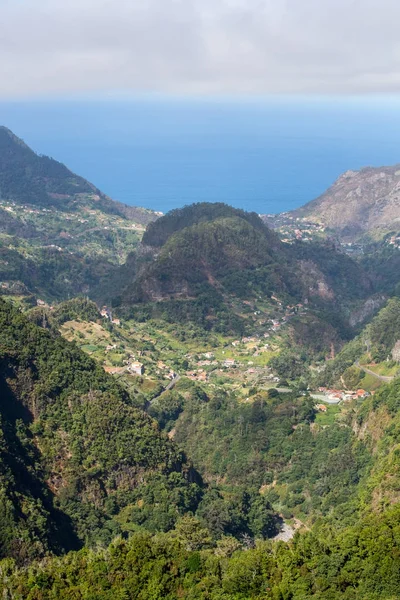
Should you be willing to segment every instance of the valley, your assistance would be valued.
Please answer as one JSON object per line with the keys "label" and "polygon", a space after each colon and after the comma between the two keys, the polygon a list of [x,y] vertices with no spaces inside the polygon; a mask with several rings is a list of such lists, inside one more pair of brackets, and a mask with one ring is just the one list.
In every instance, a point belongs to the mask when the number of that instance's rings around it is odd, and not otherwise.
{"label": "valley", "polygon": [[[265,218],[221,203],[200,203],[162,214],[118,204],[52,159],[36,155],[8,130],[0,129],[0,289],[0,395],[0,588],[4,597],[19,600],[126,598],[239,600],[269,598],[273,600],[306,599],[395,600],[399,588],[399,501],[400,313],[397,232],[381,238],[343,237],[310,216],[283,215]],[[386,182],[398,176],[388,171]]]}

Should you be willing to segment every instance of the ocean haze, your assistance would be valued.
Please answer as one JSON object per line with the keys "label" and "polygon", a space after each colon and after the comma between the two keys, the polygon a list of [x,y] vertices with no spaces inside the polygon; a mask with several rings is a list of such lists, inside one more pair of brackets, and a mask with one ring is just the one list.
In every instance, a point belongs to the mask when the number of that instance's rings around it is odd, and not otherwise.
{"label": "ocean haze", "polygon": [[369,166],[391,165],[400,162],[400,103],[397,98],[342,99],[278,98],[266,100],[182,100],[170,98],[96,100],[0,102],[0,124],[6,125],[38,152],[52,156],[92,182],[114,199],[164,212],[197,201],[221,201],[260,213],[274,213],[293,209],[318,196],[344,171]]}

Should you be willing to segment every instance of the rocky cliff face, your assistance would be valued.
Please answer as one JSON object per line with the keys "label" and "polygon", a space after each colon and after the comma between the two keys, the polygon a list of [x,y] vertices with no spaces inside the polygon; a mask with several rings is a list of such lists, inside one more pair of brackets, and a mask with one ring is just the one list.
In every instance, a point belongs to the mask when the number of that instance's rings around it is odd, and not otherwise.
{"label": "rocky cliff face", "polygon": [[372,168],[368,167],[359,171],[347,171],[321,196],[293,213],[295,217],[305,217],[309,220],[322,223],[329,228],[335,230],[344,238],[357,238],[368,232],[375,230],[388,231],[398,230],[400,226],[400,164],[392,167]]}

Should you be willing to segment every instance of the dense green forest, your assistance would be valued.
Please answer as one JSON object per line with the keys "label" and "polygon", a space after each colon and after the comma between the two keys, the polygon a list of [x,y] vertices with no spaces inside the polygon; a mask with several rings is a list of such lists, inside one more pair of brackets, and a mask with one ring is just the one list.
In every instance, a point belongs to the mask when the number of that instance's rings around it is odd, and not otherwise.
{"label": "dense green forest", "polygon": [[237,217],[246,221],[253,227],[265,234],[267,231],[271,240],[279,241],[276,235],[270,230],[268,230],[256,213],[250,213],[240,209],[236,209],[223,203],[212,203],[204,202],[185,206],[180,209],[171,210],[165,215],[153,222],[149,224],[143,237],[143,244],[156,247],[162,247],[172,235],[191,226],[209,222],[219,219],[233,218]]}
{"label": "dense green forest", "polygon": [[[35,554],[54,547],[55,540],[48,530],[47,522],[62,528],[61,538],[75,537],[85,542],[111,539],[121,527],[115,517],[122,508],[134,503],[145,493],[152,479],[168,490],[173,480],[173,495],[182,489],[182,497],[175,506],[171,496],[167,508],[173,521],[179,513],[179,506],[198,502],[200,480],[180,452],[160,433],[148,417],[133,407],[125,391],[86,355],[59,336],[53,338],[1,300],[0,315],[2,334],[0,349],[1,363],[2,416],[3,490],[7,519],[2,519],[3,555],[14,554],[21,561],[26,554]],[[139,522],[162,518],[163,510],[153,504],[154,511],[147,504],[138,515]],[[19,536],[16,531],[22,531],[25,539],[18,548],[10,546]]]}
{"label": "dense green forest", "polygon": [[357,524],[339,532],[330,526],[320,525],[312,531],[296,536],[290,545],[280,543],[274,546],[267,542],[261,542],[246,551],[238,549],[234,539],[226,537],[214,546],[206,532],[194,519],[186,519],[173,531],[165,535],[136,534],[128,542],[118,538],[106,550],[82,551],[16,571],[12,561],[4,561],[1,567],[0,586],[4,596],[22,600],[83,599],[108,600],[112,598],[150,600],[174,600],[181,597],[190,600],[244,600],[248,599],[295,600],[397,600],[400,587],[399,550],[400,535],[399,507],[394,507],[382,514],[368,515]]}
{"label": "dense green forest", "polygon": [[175,439],[183,445],[201,472],[208,480],[223,481],[229,486],[243,486],[249,489],[263,489],[265,497],[288,518],[296,515],[311,522],[322,515],[345,522],[344,515],[351,514],[356,518],[354,499],[357,495],[359,482],[371,462],[371,456],[368,448],[359,442],[345,422],[333,423],[328,429],[315,423],[314,403],[311,398],[285,394],[268,396],[264,393],[259,393],[247,405],[221,393],[200,409],[194,402],[184,403],[184,410],[174,424]]}

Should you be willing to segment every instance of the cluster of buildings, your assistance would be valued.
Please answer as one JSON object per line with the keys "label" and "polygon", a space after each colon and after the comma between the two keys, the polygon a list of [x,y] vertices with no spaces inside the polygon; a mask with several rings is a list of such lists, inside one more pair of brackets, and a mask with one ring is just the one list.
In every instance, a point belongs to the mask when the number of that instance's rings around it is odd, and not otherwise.
{"label": "cluster of buildings", "polygon": [[294,217],[288,213],[282,213],[278,215],[266,215],[266,220],[274,229],[278,230],[282,238],[282,242],[287,243],[293,243],[294,240],[311,241],[314,239],[319,237],[326,232],[325,224],[312,222],[300,217]]}
{"label": "cluster of buildings", "polygon": [[157,364],[157,374],[159,374],[163,371],[163,376],[167,379],[172,380],[176,378],[177,377],[177,373],[167,366],[164,362],[160,360]]}
{"label": "cluster of buildings", "polygon": [[[368,392],[362,389],[359,389],[355,391],[345,390],[346,391],[325,388],[321,387],[318,391],[326,395],[325,400],[327,404],[339,404],[340,402],[353,400],[365,398],[369,396],[374,394],[374,392]],[[327,405],[321,402],[315,403],[315,409],[323,413],[327,412]]]}
{"label": "cluster of buildings", "polygon": [[331,389],[325,387],[321,387],[317,390],[324,396],[327,403],[334,404],[338,404],[339,402],[367,398],[371,393],[363,389],[358,389],[354,391],[349,390],[345,390]]}
{"label": "cluster of buildings", "polygon": [[206,382],[207,380],[207,373],[204,369],[201,369],[197,370],[189,371],[185,374],[187,378],[193,381],[199,381]]}
{"label": "cluster of buildings", "polygon": [[229,358],[224,360],[223,365],[224,367],[231,368],[235,366],[236,365],[236,361],[233,359]]}

